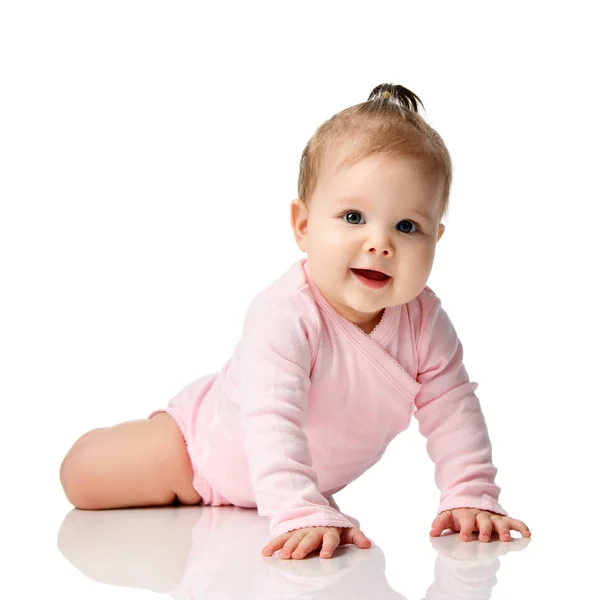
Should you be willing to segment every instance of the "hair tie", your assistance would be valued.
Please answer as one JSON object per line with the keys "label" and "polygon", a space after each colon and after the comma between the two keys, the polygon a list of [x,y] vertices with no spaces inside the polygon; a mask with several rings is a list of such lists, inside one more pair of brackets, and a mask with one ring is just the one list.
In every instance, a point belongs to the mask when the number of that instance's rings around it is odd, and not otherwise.
{"label": "hair tie", "polygon": [[388,91],[384,91],[382,95],[388,99],[392,98],[391,97],[391,93]]}

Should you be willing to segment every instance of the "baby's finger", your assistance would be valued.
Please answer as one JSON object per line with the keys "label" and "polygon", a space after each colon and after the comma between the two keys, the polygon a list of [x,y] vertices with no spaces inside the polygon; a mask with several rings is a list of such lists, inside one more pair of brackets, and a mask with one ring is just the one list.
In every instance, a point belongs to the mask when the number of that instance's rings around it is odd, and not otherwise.
{"label": "baby's finger", "polygon": [[452,528],[453,524],[453,519],[451,511],[445,511],[436,516],[433,522],[430,533],[431,536],[439,536],[444,531],[449,528]]}
{"label": "baby's finger", "polygon": [[486,512],[481,512],[476,515],[477,524],[479,531],[479,539],[483,542],[489,542],[493,528],[493,526],[489,516]]}
{"label": "baby's finger", "polygon": [[531,533],[529,529],[523,521],[516,519],[510,518],[509,521],[511,528],[516,531],[519,531],[523,537],[531,537]]}
{"label": "baby's finger", "polygon": [[307,534],[301,541],[293,552],[292,554],[292,558],[302,558],[311,552],[315,549],[318,548],[321,542],[321,535],[316,532],[312,532],[314,533]]}
{"label": "baby's finger", "polygon": [[295,531],[294,534],[290,538],[284,545],[279,554],[280,558],[289,558],[306,534],[300,531]]}
{"label": "baby's finger", "polygon": [[493,523],[495,528],[498,532],[499,536],[502,541],[510,541],[511,539],[510,531],[509,520],[505,518],[501,518],[497,519],[493,519]]}
{"label": "baby's finger", "polygon": [[469,540],[475,525],[475,516],[471,514],[467,513],[461,513],[458,518],[461,526],[461,537],[463,541]]}
{"label": "baby's finger", "polygon": [[340,539],[335,533],[331,532],[326,532],[323,537],[322,548],[320,556],[324,558],[328,558],[332,556],[339,543]]}
{"label": "baby's finger", "polygon": [[274,552],[280,549],[288,539],[292,536],[292,532],[286,532],[272,540],[263,548],[262,553],[263,555],[270,556]]}
{"label": "baby's finger", "polygon": [[357,547],[364,548],[369,548],[371,545],[371,543],[361,530],[357,528],[350,528],[352,529],[345,528],[344,531],[343,540],[342,544],[354,543]]}

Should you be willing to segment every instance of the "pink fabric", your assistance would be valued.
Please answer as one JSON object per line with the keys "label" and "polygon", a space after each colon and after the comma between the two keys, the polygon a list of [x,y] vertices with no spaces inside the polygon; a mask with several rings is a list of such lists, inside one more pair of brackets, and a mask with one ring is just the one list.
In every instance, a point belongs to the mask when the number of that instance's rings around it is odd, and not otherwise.
{"label": "pink fabric", "polygon": [[190,383],[169,402],[166,411],[174,417],[184,434],[194,469],[194,486],[207,505],[229,504],[258,509],[258,515],[267,516],[272,537],[294,529],[311,526],[361,527],[359,521],[341,512],[331,497],[379,461],[392,438],[409,427],[413,413],[418,421],[420,431],[427,439],[426,450],[435,464],[435,482],[441,493],[438,513],[450,508],[474,507],[507,515],[498,502],[500,489],[494,482],[497,470],[492,462],[491,445],[480,404],[462,361],[462,345],[437,295],[427,285],[417,298],[406,304],[387,308],[377,328],[368,335],[333,309],[311,279],[306,258],[302,258],[252,300],[245,316],[241,338],[221,370]]}

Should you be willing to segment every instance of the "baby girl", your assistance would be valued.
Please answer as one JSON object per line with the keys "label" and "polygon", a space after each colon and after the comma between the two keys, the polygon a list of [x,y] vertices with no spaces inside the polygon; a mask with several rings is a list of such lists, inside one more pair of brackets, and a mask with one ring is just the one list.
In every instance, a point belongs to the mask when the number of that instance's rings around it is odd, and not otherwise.
{"label": "baby girl", "polygon": [[223,367],[188,384],[162,408],[142,419],[93,430],[78,438],[61,464],[60,479],[68,500],[79,509],[99,509],[179,504],[231,505],[257,509],[259,515],[268,517],[271,542],[262,550],[266,557],[279,550],[279,558],[302,558],[319,548],[321,557],[331,557],[338,546],[350,543],[365,549],[371,545],[356,519],[341,512],[332,496],[380,460],[390,442],[410,425],[413,411],[435,467],[435,482],[442,495],[429,535],[438,536],[449,527],[467,541],[475,529],[483,543],[496,531],[501,541],[509,540],[512,528],[528,538],[531,534],[525,523],[509,516],[499,503],[489,436],[478,398],[462,361],[463,349],[456,332],[436,293],[426,284],[432,268],[436,246],[443,233],[452,177],[451,159],[443,140],[418,112],[419,97],[401,85],[379,84],[366,101],[343,110],[319,126],[302,153],[297,196],[291,203],[290,222],[297,245],[305,255],[252,299],[245,315],[241,339]]}

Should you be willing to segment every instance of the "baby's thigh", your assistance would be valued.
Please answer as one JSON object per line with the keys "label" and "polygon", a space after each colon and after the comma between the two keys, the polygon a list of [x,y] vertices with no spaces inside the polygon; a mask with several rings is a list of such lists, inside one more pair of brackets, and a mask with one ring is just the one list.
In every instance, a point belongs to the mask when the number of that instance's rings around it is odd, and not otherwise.
{"label": "baby's thigh", "polygon": [[60,475],[64,490],[70,502],[79,508],[94,509],[164,505],[173,503],[177,499],[184,504],[197,504],[202,499],[192,486],[193,473],[185,441],[175,421],[167,413],[157,413],[153,418],[125,422],[111,427],[92,430],[77,440],[63,461]]}

